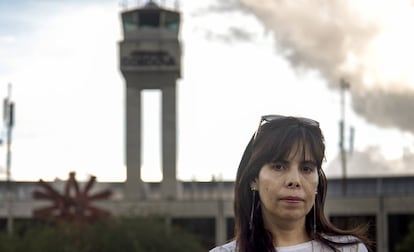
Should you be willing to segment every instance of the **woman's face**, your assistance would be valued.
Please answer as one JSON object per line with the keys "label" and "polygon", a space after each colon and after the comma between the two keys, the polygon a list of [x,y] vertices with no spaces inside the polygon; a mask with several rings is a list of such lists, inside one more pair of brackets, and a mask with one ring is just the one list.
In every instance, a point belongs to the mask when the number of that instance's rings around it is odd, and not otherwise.
{"label": "woman's face", "polygon": [[260,195],[263,220],[266,227],[270,228],[270,225],[289,225],[297,221],[304,224],[306,215],[312,207],[315,201],[315,193],[317,189],[318,179],[318,175],[317,166],[315,160],[310,155],[308,150],[305,156],[301,151],[301,146],[296,145],[285,159],[266,164],[260,169],[257,179],[253,182],[252,186],[256,187]]}

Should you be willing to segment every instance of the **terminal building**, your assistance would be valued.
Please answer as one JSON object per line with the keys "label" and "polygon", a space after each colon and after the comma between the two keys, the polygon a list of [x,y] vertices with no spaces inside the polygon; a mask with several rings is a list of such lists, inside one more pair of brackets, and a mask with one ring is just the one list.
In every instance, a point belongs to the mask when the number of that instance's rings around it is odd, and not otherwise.
{"label": "terminal building", "polygon": [[[109,211],[116,216],[131,214],[144,216],[151,215],[165,216],[172,224],[181,226],[200,236],[203,244],[208,248],[223,243],[234,236],[233,199],[234,181],[190,182],[177,181],[176,173],[176,80],[181,77],[181,47],[179,39],[180,15],[178,11],[160,7],[151,1],[143,6],[121,12],[124,39],[119,42],[119,65],[126,84],[126,102],[125,106],[126,116],[126,154],[127,178],[124,183],[117,182],[97,183],[93,190],[110,189],[113,193],[110,199],[95,203],[100,207]],[[333,223],[342,228],[347,228],[363,223],[369,223],[371,237],[376,243],[375,251],[381,252],[394,251],[395,246],[407,232],[409,223],[414,221],[414,176],[400,177],[328,179],[328,190],[325,213]],[[162,94],[162,164],[163,180],[158,183],[146,183],[140,178],[141,156],[141,130],[141,91],[147,89],[159,89]],[[45,206],[48,202],[37,200],[32,197],[33,192],[39,186],[37,182],[28,182],[13,181],[9,183],[0,181],[0,227],[5,229],[10,218],[17,220],[31,220],[33,210]],[[63,190],[65,185],[63,181],[49,182],[55,188]],[[11,192],[11,202],[7,196],[7,191]]]}

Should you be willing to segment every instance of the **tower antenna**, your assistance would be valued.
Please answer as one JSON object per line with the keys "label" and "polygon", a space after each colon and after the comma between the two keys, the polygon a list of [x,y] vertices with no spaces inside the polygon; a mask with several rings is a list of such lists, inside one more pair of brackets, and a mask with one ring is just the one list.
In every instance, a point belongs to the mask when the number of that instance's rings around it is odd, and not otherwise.
{"label": "tower antenna", "polygon": [[346,156],[345,143],[344,145],[345,140],[344,136],[345,126],[345,91],[350,88],[350,86],[349,82],[348,82],[341,78],[340,83],[340,90],[341,108],[340,133],[340,141],[339,143],[341,160],[342,172],[342,192],[344,196],[346,192],[346,167],[347,163]]}
{"label": "tower antenna", "polygon": [[14,102],[11,101],[11,96],[12,86],[9,82],[8,89],[8,97],[4,98],[3,105],[3,119],[4,125],[6,129],[6,184],[7,211],[7,216],[8,214],[7,223],[7,230],[9,235],[13,235],[13,198],[11,184],[11,153],[12,133],[12,129],[14,125],[14,111],[15,109]]}
{"label": "tower antenna", "polygon": [[126,10],[128,7],[128,0],[121,0],[119,4],[119,6],[123,7],[122,8],[122,10]]}

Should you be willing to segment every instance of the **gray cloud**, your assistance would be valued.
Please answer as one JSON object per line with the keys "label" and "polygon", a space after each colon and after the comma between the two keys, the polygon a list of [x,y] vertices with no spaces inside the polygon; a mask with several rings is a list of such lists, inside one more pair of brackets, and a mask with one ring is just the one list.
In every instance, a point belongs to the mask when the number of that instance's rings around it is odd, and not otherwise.
{"label": "gray cloud", "polygon": [[223,33],[215,32],[211,30],[207,29],[203,29],[199,28],[198,31],[199,32],[203,33],[205,37],[209,40],[218,40],[222,41],[226,43],[243,42],[250,42],[254,40],[256,36],[255,34],[237,27],[229,27],[227,31]]}
{"label": "gray cloud", "polygon": [[221,13],[238,12],[242,11],[243,12],[249,12],[249,10],[245,8],[245,6],[238,0],[221,0],[219,1],[211,4],[204,8],[202,8],[194,12],[193,15],[198,16],[203,15],[207,15],[211,13]]}
{"label": "gray cloud", "polygon": [[[238,23],[232,22],[232,18],[229,18],[222,22],[222,27],[218,29],[215,27],[197,27],[198,32],[202,32],[207,40],[216,40],[221,41],[226,43],[245,42],[252,42],[257,36],[257,31],[247,30],[243,23]],[[220,0],[219,2],[208,5],[206,7],[195,10],[191,15],[196,18],[202,18],[213,13],[221,15],[224,14],[229,15],[230,13],[237,14],[242,14],[245,18],[253,16],[250,10],[246,8],[239,0]],[[217,30],[225,30],[220,32]]]}

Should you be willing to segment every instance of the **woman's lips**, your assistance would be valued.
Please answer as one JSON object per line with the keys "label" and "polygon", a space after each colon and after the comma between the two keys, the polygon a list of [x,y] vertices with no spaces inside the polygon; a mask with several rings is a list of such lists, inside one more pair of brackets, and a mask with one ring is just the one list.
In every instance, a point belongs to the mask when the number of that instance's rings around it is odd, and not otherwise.
{"label": "woman's lips", "polygon": [[280,200],[287,202],[288,203],[299,203],[303,201],[303,199],[299,197],[289,196],[288,197],[284,197]]}

